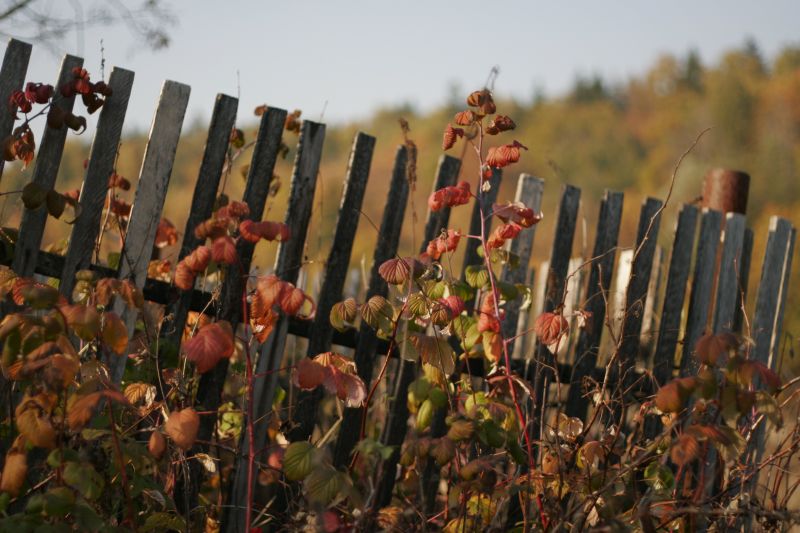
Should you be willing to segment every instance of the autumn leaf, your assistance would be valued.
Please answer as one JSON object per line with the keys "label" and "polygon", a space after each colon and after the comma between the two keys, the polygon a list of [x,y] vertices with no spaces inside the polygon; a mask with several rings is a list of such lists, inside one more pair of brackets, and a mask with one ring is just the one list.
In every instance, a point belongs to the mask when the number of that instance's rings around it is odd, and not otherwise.
{"label": "autumn leaf", "polygon": [[545,345],[553,345],[568,331],[569,325],[566,319],[559,313],[545,312],[538,316],[534,324],[534,330],[540,342]]}
{"label": "autumn leaf", "polygon": [[345,322],[352,323],[357,316],[358,306],[353,298],[348,298],[345,300],[337,303],[332,306],[329,319],[332,326],[339,331],[345,331]]}
{"label": "autumn leaf", "polygon": [[700,454],[700,447],[696,438],[691,435],[684,433],[673,443],[670,452],[670,458],[678,467],[682,467],[698,458]]}
{"label": "autumn leaf", "polygon": [[238,257],[236,251],[236,246],[231,236],[225,235],[216,238],[212,243],[211,252],[213,260],[218,263],[222,263],[232,265],[236,263]]}
{"label": "autumn leaf", "polygon": [[162,248],[173,245],[177,242],[178,234],[174,225],[167,219],[162,217],[157,228],[154,244],[156,248]]}
{"label": "autumn leaf", "polygon": [[228,321],[219,321],[204,326],[190,339],[183,345],[182,349],[188,360],[195,364],[199,373],[203,374],[213,369],[222,358],[231,358],[234,348],[233,329]]}
{"label": "autumn leaf", "polygon": [[449,186],[435,191],[429,196],[428,203],[429,208],[433,211],[438,211],[446,207],[452,207],[467,204],[471,196],[469,183],[465,181],[461,181],[455,186]]}
{"label": "autumn leaf", "polygon": [[409,279],[411,271],[411,268],[405,260],[401,258],[394,258],[386,261],[379,266],[378,272],[381,277],[388,283],[396,285],[400,285]]}
{"label": "autumn leaf", "polygon": [[34,446],[49,449],[55,448],[57,435],[50,419],[49,413],[52,408],[52,402],[45,396],[39,395],[23,401],[15,410],[15,421],[20,434],[29,442]]}
{"label": "autumn leaf", "polygon": [[64,305],[59,308],[67,323],[73,330],[78,337],[87,342],[92,340],[100,333],[101,327],[101,318],[99,313],[92,307],[80,305]]}
{"label": "autumn leaf", "polygon": [[164,429],[167,435],[174,441],[177,446],[185,451],[191,448],[196,440],[199,427],[199,417],[195,410],[191,408],[187,408],[180,411],[173,411],[169,416],[164,425]]}
{"label": "autumn leaf", "polygon": [[5,461],[0,482],[0,491],[8,493],[16,498],[25,482],[28,468],[25,451],[14,447],[6,454]]}
{"label": "autumn leaf", "polygon": [[415,335],[410,338],[416,348],[423,362],[431,365],[448,375],[452,374],[455,370],[455,355],[447,340],[442,337],[422,335]]}
{"label": "autumn leaf", "polygon": [[255,243],[262,239],[270,241],[276,240],[282,242],[287,241],[290,237],[290,228],[284,223],[268,221],[256,222],[248,219],[243,221],[239,225],[239,235],[246,240],[250,242]]}
{"label": "autumn leaf", "polygon": [[157,430],[152,432],[150,437],[148,441],[148,452],[156,459],[160,459],[165,451],[166,449],[166,439],[160,431]]}
{"label": "autumn leaf", "polygon": [[695,352],[699,360],[704,364],[712,366],[715,365],[720,357],[727,354],[739,344],[735,335],[723,332],[718,334],[707,333],[698,340],[695,345]]}
{"label": "autumn leaf", "polygon": [[661,411],[665,413],[676,413],[681,411],[697,385],[697,380],[693,377],[677,378],[660,387],[656,395],[655,400],[656,407]]}
{"label": "autumn leaf", "polygon": [[302,358],[295,366],[293,374],[293,383],[300,388],[304,390],[313,390],[324,382],[326,375],[326,367],[311,359],[307,358]]}
{"label": "autumn leaf", "polygon": [[534,213],[533,209],[526,206],[521,202],[510,202],[506,204],[493,204],[493,214],[506,223],[514,223],[524,228],[528,228],[537,223],[542,219],[542,213]]}
{"label": "autumn leaf", "polygon": [[101,337],[103,342],[116,354],[122,356],[126,351],[128,343],[128,337],[127,328],[121,318],[115,312],[107,311],[103,316],[103,322],[101,330]]}
{"label": "autumn leaf", "polygon": [[445,151],[450,149],[455,144],[456,140],[464,135],[464,130],[460,128],[454,128],[449,124],[448,124],[443,134],[443,138],[442,147]]}

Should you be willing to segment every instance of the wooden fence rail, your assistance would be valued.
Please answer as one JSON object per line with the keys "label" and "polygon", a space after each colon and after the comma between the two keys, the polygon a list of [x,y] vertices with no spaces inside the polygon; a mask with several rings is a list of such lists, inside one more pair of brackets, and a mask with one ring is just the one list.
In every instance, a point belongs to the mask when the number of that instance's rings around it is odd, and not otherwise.
{"label": "wooden fence rail", "polygon": [[[161,334],[179,346],[189,310],[203,311],[234,324],[243,322],[242,296],[245,276],[250,272],[254,245],[240,239],[237,248],[241,270],[225,277],[219,300],[200,290],[178,291],[172,285],[145,277],[157,226],[163,208],[190,91],[188,86],[168,80],[163,86],[145,152],[119,268],[113,270],[98,264],[95,256],[103,212],[135,73],[114,67],[108,82],[113,92],[100,113],[79,201],[81,207],[64,257],[40,250],[47,212],[43,209],[24,211],[13,256],[4,260],[18,275],[57,278],[62,295],[71,295],[77,270],[89,268],[106,275],[134,281],[148,300],[167,305],[172,318]],[[696,371],[693,345],[705,330],[741,332],[743,303],[754,240],[743,216],[683,205],[677,218],[652,356],[645,363],[655,384]],[[313,321],[282,317],[256,356],[254,396],[255,450],[267,448],[267,429],[288,335],[308,338],[308,357],[338,345],[353,348],[360,377],[371,387],[380,358],[389,346],[365,325],[342,332],[334,330],[327,319],[332,305],[347,295],[343,291],[377,139],[359,132],[354,140],[331,247]],[[606,191],[601,203],[592,257],[579,259],[587,273],[571,295],[593,318],[573,336],[568,357],[559,361],[539,342],[532,349],[520,338],[510,347],[533,391],[529,432],[538,438],[546,426],[551,408],[563,408],[569,416],[584,417],[592,403],[583,386],[586,380],[601,381],[608,371],[598,364],[617,257],[623,200],[621,192]],[[630,274],[624,286],[615,288],[625,294],[618,336],[618,359],[610,370],[611,380],[625,380],[643,356],[641,335],[647,301],[654,310],[661,273],[653,267],[664,202],[649,197],[641,208]],[[753,357],[775,368],[778,362],[781,330],[796,233],[789,220],[772,217],[750,334],[755,341]],[[296,284],[303,265],[305,245],[325,138],[325,125],[304,120],[298,140],[285,223],[292,229],[292,239],[280,243],[273,271],[284,280]],[[565,298],[582,191],[568,184],[561,191],[542,309],[521,309],[518,303],[509,305],[503,333],[509,338],[531,327],[531,317],[560,308]],[[178,258],[182,258],[202,242],[194,236],[194,226],[211,215],[239,103],[236,98],[220,94],[217,98]],[[381,443],[392,447],[392,454],[380,464],[374,509],[392,502],[400,449],[408,430],[407,390],[420,371],[418,362],[399,359],[386,379],[392,396],[384,423],[378,422]],[[407,148],[400,146],[396,153],[389,191],[368,281],[367,297],[388,294],[386,283],[378,275],[377,266],[396,255],[409,192]],[[261,219],[282,140],[286,111],[271,107],[262,115],[243,197],[254,220]],[[31,179],[47,189],[55,186],[66,132],[45,127]],[[240,504],[248,493],[246,469],[248,439],[241,439],[223,527],[227,531],[241,531],[246,520]],[[6,50],[0,75],[0,104],[24,84],[31,46],[12,39]],[[291,412],[290,440],[307,440],[315,433],[320,392],[301,392]],[[362,409],[345,408],[333,450],[334,465],[343,467],[348,463],[361,427]],[[213,370],[201,376],[195,401],[198,411],[215,411],[219,406],[229,364],[224,358]],[[519,269],[504,268],[500,278],[509,283],[527,283],[535,231],[532,226],[511,243],[509,250],[521,259]],[[545,181],[522,174],[515,198],[538,210],[543,203]],[[434,190],[457,183],[461,169],[460,160],[442,155],[435,175]],[[177,504],[187,513],[197,506],[197,488],[204,469],[194,463],[187,478],[179,480],[187,496]],[[450,210],[428,211],[421,251],[448,226]],[[426,511],[433,511],[440,472],[432,461],[425,468]],[[202,416],[197,451],[206,451],[213,436],[217,417]],[[56,79],[62,84],[83,59],[65,55]],[[469,265],[481,264],[476,241],[469,238],[461,275]],[[10,134],[14,122],[7,105],[0,105],[0,135]],[[124,381],[125,357],[108,361],[114,382]],[[482,195],[485,213],[490,212],[502,176],[496,172],[490,194]],[[433,423],[432,436],[442,436],[446,430],[443,409]],[[481,213],[475,205],[470,232],[480,231]],[[131,334],[137,318],[119,307]],[[74,100],[58,97],[53,104],[69,111]],[[563,382],[567,394],[557,397],[553,381]],[[645,431],[654,436],[660,425],[648,420]],[[624,423],[623,411],[614,415],[617,423]],[[688,312],[682,313],[688,285]]]}

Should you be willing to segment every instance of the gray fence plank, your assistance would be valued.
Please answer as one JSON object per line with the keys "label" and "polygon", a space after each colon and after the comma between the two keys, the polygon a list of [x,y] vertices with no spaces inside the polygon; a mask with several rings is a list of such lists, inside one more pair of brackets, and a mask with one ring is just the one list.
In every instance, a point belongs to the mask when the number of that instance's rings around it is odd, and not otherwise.
{"label": "gray fence plank", "polygon": [[744,304],[747,298],[749,277],[752,260],[753,244],[754,240],[753,231],[749,228],[745,228],[744,238],[741,261],[740,286],[740,291],[737,295],[736,309],[733,327],[733,331],[737,333],[741,333],[744,320]]}
{"label": "gray fence plank", "polygon": [[[230,135],[237,116],[238,99],[224,94],[217,94],[203,156],[193,194],[192,202],[183,235],[183,239],[177,259],[182,259],[198,246],[202,244],[202,240],[195,235],[194,230],[201,222],[209,218],[212,214],[228,149]],[[168,327],[167,336],[175,346],[179,346],[188,314],[191,301],[191,291],[182,291],[178,300],[171,308],[170,313],[172,320]],[[262,164],[261,158],[253,158],[252,164]]]}
{"label": "gray fence plank", "polygon": [[695,265],[690,299],[683,342],[682,354],[680,364],[680,373],[682,377],[695,374],[698,367],[697,362],[693,355],[695,342],[702,336],[707,325],[711,306],[717,250],[721,230],[722,216],[720,212],[704,208],[701,220],[701,224],[697,243]]}
{"label": "gray fence plank", "polygon": [[[154,242],[171,176],[174,159],[190,94],[190,86],[168,80],[164,82],[148,140],[122,249],[118,279],[132,279],[137,288],[142,288],[145,282]],[[139,311],[130,309],[118,298],[113,307],[127,326],[129,338],[133,338],[134,327]],[[108,359],[111,379],[117,384],[121,381],[127,358],[111,355]]]}
{"label": "gray fence plank", "polygon": [[[552,312],[560,306],[564,297],[565,288],[577,219],[580,202],[580,189],[570,185],[563,185],[560,201],[545,291],[543,312]],[[537,341],[534,350],[535,360],[529,360],[525,378],[533,383],[534,391],[528,426],[533,433],[533,438],[537,439],[543,425],[543,411],[549,383],[554,379],[549,369],[554,363],[554,358],[546,346]]]}
{"label": "gray fence plank", "polygon": [[[409,413],[407,405],[408,386],[415,378],[417,371],[417,362],[400,359],[393,387],[392,399],[381,439],[382,443],[393,447],[393,453],[389,458],[382,462],[379,468],[379,481],[373,506],[376,510],[385,506],[390,502],[397,472],[397,464],[400,454],[400,446],[405,438]],[[433,191],[455,184],[460,170],[461,160],[442,154],[437,169],[437,176],[433,187]],[[425,251],[428,242],[436,237],[448,225],[450,213],[449,207],[436,212],[428,210],[424,235],[420,251]]]}
{"label": "gray fence plank", "polygon": [[724,330],[729,332],[733,330],[737,306],[741,289],[739,279],[741,268],[741,261],[744,244],[745,228],[746,221],[744,215],[736,213],[727,213],[723,237],[722,251],[717,286],[716,301],[712,331],[717,332]]}
{"label": "gray fence plank", "polygon": [[[291,228],[292,234],[290,240],[280,243],[277,254],[275,272],[283,280],[296,284],[303,257],[304,247],[311,214],[325,135],[325,125],[310,121],[303,121],[293,170],[291,190],[287,212],[284,221]],[[289,325],[288,317],[282,316],[278,320],[272,333],[261,347],[254,373],[266,376],[255,380],[253,395],[255,448],[260,451],[266,445],[267,427],[277,384],[277,371],[282,361]],[[245,446],[240,448],[242,454],[247,454]]]}
{"label": "gray fence plank", "polygon": [[[652,360],[652,375],[658,385],[662,385],[671,379],[675,362],[675,352],[680,332],[682,312],[684,305],[686,289],[699,214],[698,208],[685,204],[681,207],[676,226],[661,316],[661,322],[658,338]],[[648,417],[645,422],[645,433],[648,438],[653,438],[662,428],[661,420],[657,417]]]}
{"label": "gray fence plank", "polygon": [[615,259],[624,198],[623,193],[606,190],[601,204],[598,218],[597,233],[592,257],[596,258],[591,265],[584,308],[591,316],[589,327],[582,329],[579,335],[566,406],[566,415],[583,418],[589,402],[582,395],[582,381],[585,376],[591,376],[595,368],[603,329],[605,324],[606,302],[608,297],[603,295],[609,293]]}
{"label": "gray fence plank", "polygon": [[[507,250],[519,258],[518,268],[512,268],[505,264],[501,274],[501,280],[513,284],[526,284],[535,234],[537,225],[522,230],[516,238],[507,243]],[[524,173],[518,179],[514,202],[521,202],[531,209],[536,213],[540,213],[544,186],[544,180]],[[510,339],[524,330],[527,321],[520,318],[520,301],[516,300],[507,303],[505,307],[506,313],[505,320],[502,325],[502,331],[504,339]],[[508,350],[515,357],[519,357],[523,343],[508,342]]]}
{"label": "gray fence plank", "polygon": [[[24,209],[19,230],[19,237],[15,247],[12,269],[20,276],[28,277],[33,275],[40,248],[48,214],[45,205],[35,209]],[[48,190],[54,188],[68,129],[65,125],[58,129],[45,125],[38,151],[31,181]],[[65,111],[72,111],[75,97],[64,98],[57,88],[73,79],[72,69],[83,65],[83,59],[75,56],[65,55],[61,63],[60,72],[56,81],[52,106],[56,106]]]}
{"label": "gray fence plank", "polygon": [[[286,116],[286,110],[271,107],[262,115],[242,200],[250,210],[250,218],[260,221],[264,213],[264,208],[281,145],[281,137]],[[236,244],[236,253],[240,264],[229,267],[222,288],[220,318],[234,325],[242,321],[242,293],[245,289],[246,281],[255,248],[255,244],[240,238]],[[210,371],[201,376],[195,402],[202,410],[215,411],[219,408],[228,368],[228,359],[223,359]],[[183,491],[176,490],[176,494],[187,494],[186,501],[179,502],[185,514],[196,506],[198,489],[205,470],[198,461],[191,461],[190,466],[190,476],[188,489]],[[201,417],[197,440],[209,442],[213,435],[217,417]],[[225,524],[237,517],[241,509],[226,507],[223,516]],[[218,172],[222,170],[220,165],[212,160],[209,164],[208,171],[212,179],[219,180]],[[227,148],[228,141],[220,125],[218,133],[219,138],[214,140]],[[207,445],[196,446],[196,451],[208,451]],[[243,433],[239,450],[244,453],[241,443],[248,441]],[[236,474],[242,473],[246,476],[247,469],[237,468]],[[209,201],[207,197],[202,200],[205,208],[212,209],[205,202]],[[215,186],[210,192],[212,199],[217,190]],[[236,459],[239,467],[242,460],[241,454]],[[245,476],[245,495],[247,485]],[[226,135],[230,135],[229,127]]]}
{"label": "gray fence plank", "polygon": [[[409,185],[406,175],[407,153],[405,146],[400,146],[397,151],[391,183],[381,224],[377,239],[366,300],[376,295],[386,297],[388,293],[388,285],[378,273],[378,269],[382,263],[396,256],[409,192]],[[335,467],[341,467],[345,465],[359,438],[361,420],[365,409],[345,407],[334,451],[333,459]],[[374,330],[363,321],[359,328],[357,344],[354,357],[358,373],[368,388],[371,383],[378,343],[378,338]]]}
{"label": "gray fence plank", "polygon": [[[333,329],[329,317],[333,305],[341,300],[356,231],[360,217],[361,206],[366,188],[376,138],[359,132],[354,139],[348,170],[344,185],[337,223],[333,240],[326,264],[322,287],[317,302],[317,310],[313,324],[313,334],[309,340],[307,352],[308,357],[313,357],[320,353],[330,351]],[[301,391],[293,408],[292,418],[297,424],[287,436],[292,441],[308,439],[313,431],[317,417],[317,408],[322,395],[322,389],[318,388],[311,391]]]}
{"label": "gray fence plank", "polygon": [[[32,48],[31,44],[11,38],[8,43],[0,70],[0,139],[4,138],[12,133],[15,119],[8,105],[10,97],[15,90],[21,90],[24,84]],[[5,163],[4,159],[0,157],[0,179],[1,179]]]}
{"label": "gray fence plank", "polygon": [[74,277],[77,271],[88,267],[91,262],[100,228],[100,222],[108,188],[108,182],[114,168],[122,128],[134,78],[134,72],[116,67],[112,71],[108,84],[114,93],[103,105],[99,119],[80,196],[80,213],[74,224],[60,279],[59,291],[65,296],[70,297],[75,282]]}

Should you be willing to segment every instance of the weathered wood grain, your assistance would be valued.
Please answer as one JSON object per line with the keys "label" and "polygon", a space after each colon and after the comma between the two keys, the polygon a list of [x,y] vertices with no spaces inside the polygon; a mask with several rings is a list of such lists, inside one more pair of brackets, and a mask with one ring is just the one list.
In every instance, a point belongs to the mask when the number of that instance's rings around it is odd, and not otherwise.
{"label": "weathered wood grain", "polygon": [[[14,115],[8,104],[10,97],[14,91],[23,89],[32,49],[31,45],[25,42],[11,38],[8,43],[0,70],[0,139],[4,138],[12,133],[15,120]],[[0,157],[0,178],[1,180],[5,163],[4,159]]]}
{"label": "weathered wood grain", "polygon": [[[409,413],[407,405],[408,386],[415,379],[417,371],[417,362],[401,359],[392,389],[393,393],[388,415],[380,441],[385,445],[394,447],[392,455],[381,463],[379,470],[379,480],[373,505],[374,510],[383,507],[390,502],[395,480],[397,463],[400,455],[400,446],[405,438]],[[434,191],[456,183],[461,164],[460,160],[446,155],[441,155],[437,169],[437,176],[433,187]],[[449,224],[450,208],[445,208],[435,212],[429,209],[420,252],[424,251],[428,242],[437,236]]]}
{"label": "weathered wood grain", "polygon": [[134,78],[134,72],[116,67],[111,72],[108,84],[114,94],[107,99],[101,111],[79,200],[80,212],[73,226],[70,240],[60,278],[59,292],[67,297],[71,295],[75,280],[74,276],[77,271],[86,268],[91,264],[97,238],[100,231],[101,217],[107,194],[109,178],[113,172],[122,128]]}
{"label": "weathered wood grain", "polygon": [[[194,230],[201,222],[209,218],[212,214],[228,150],[230,135],[236,119],[239,99],[223,94],[218,94],[216,98],[205,147],[196,183],[179,253],[178,260],[182,259],[203,242],[195,236]],[[179,346],[191,303],[191,291],[182,291],[179,300],[172,305],[167,315],[172,317],[170,323],[165,325],[166,336],[175,346]]]}
{"label": "weathered wood grain", "polygon": [[[160,220],[172,171],[174,159],[190,94],[190,86],[168,80],[164,82],[145,151],[134,200],[125,233],[118,274],[118,279],[131,279],[138,288],[143,288],[146,279],[156,233]],[[129,338],[133,338],[134,328],[138,315],[138,310],[128,308],[121,299],[117,299],[112,308],[126,324]],[[113,355],[107,359],[111,378],[116,384],[121,381],[127,358]]]}
{"label": "weathered wood grain", "polygon": [[[24,209],[19,230],[19,238],[16,244],[12,269],[20,276],[28,277],[33,274],[40,249],[48,214],[46,206],[41,206],[36,209]],[[68,128],[64,126],[58,129],[45,125],[37,152],[32,182],[47,190],[54,189]],[[83,65],[83,59],[75,56],[65,55],[61,63],[60,71],[54,86],[56,88],[51,105],[68,112],[72,111],[75,97],[64,98],[57,88],[73,79],[72,69]]]}
{"label": "weathered wood grain", "polygon": [[[516,238],[507,243],[506,249],[519,258],[519,263],[515,269],[504,264],[500,279],[506,283],[517,284],[526,284],[536,229],[536,224],[522,230]],[[536,213],[540,213],[545,180],[524,173],[519,176],[514,201],[521,202]],[[522,332],[527,322],[520,319],[520,300],[515,300],[505,304],[506,316],[502,326],[503,338],[509,339]],[[516,349],[517,343],[512,341],[508,343],[508,351],[513,354],[522,351]]]}
{"label": "weathered wood grain", "polygon": [[[373,296],[379,295],[384,297],[388,296],[388,285],[378,273],[378,269],[382,263],[396,255],[409,193],[409,185],[406,175],[407,149],[403,146],[399,146],[396,154],[393,173],[382,220],[377,239],[366,297],[367,300]],[[345,407],[334,451],[333,462],[337,468],[345,465],[359,438],[361,420],[365,409]],[[371,385],[372,378],[379,340],[374,330],[362,321],[359,329],[354,358],[358,374],[367,386]]]}
{"label": "weathered wood grain", "polygon": [[[334,304],[342,299],[342,292],[349,267],[350,258],[361,211],[362,204],[367,184],[375,142],[375,138],[360,132],[355,137],[343,190],[337,223],[330,251],[326,263],[322,287],[317,302],[317,311],[314,319],[313,334],[309,340],[306,356],[311,357],[330,350],[333,330],[330,320],[330,312]],[[292,441],[308,439],[313,431],[317,416],[317,407],[322,395],[322,389],[318,388],[312,391],[301,391],[293,408],[292,418],[296,424],[287,437]]]}
{"label": "weathered wood grain", "polygon": [[744,320],[744,304],[747,300],[749,275],[752,262],[752,257],[754,238],[752,229],[746,227],[745,232],[742,252],[740,278],[740,291],[737,295],[736,309],[733,327],[733,331],[737,333],[741,333]]}
{"label": "weathered wood grain", "polygon": [[712,331],[716,332],[725,331],[731,332],[733,329],[737,306],[741,289],[739,279],[741,268],[741,260],[743,251],[746,221],[744,215],[736,213],[727,213],[723,237],[722,252],[719,267],[716,298]]}
{"label": "weathered wood grain", "polygon": [[612,278],[624,198],[623,193],[607,190],[601,203],[598,219],[597,232],[592,256],[594,260],[591,264],[584,308],[591,316],[589,327],[581,330],[575,352],[575,357],[566,406],[567,415],[581,418],[585,415],[588,403],[583,396],[582,387],[583,379],[592,375],[596,365],[602,333],[605,323],[606,304]]}
{"label": "weathered wood grain", "polygon": [[682,354],[680,364],[680,376],[684,377],[695,373],[698,367],[697,360],[693,355],[694,351],[694,345],[706,329],[711,308],[713,284],[718,244],[720,239],[722,216],[720,212],[704,208],[702,216],[696,250],[695,266],[692,282],[692,286],[683,342]]}

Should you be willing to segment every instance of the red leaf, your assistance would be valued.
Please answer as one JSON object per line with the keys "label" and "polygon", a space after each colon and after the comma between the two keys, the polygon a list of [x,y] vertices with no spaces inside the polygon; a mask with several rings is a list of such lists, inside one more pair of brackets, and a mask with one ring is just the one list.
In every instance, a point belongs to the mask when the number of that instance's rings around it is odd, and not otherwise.
{"label": "red leaf", "polygon": [[218,263],[222,263],[232,265],[236,263],[237,259],[236,247],[235,243],[231,237],[227,235],[216,238],[213,242],[211,249],[211,256],[214,261]]}
{"label": "red leaf", "polygon": [[425,253],[432,259],[437,260],[445,253],[455,250],[459,242],[461,235],[457,230],[448,229],[446,233],[436,238],[429,242]]}
{"label": "red leaf", "polygon": [[352,407],[360,407],[366,399],[366,388],[364,383],[357,375],[341,371],[336,366],[330,365],[324,383],[326,389],[330,392],[336,394],[339,399],[346,402],[347,406]]}
{"label": "red leaf", "polygon": [[458,138],[463,137],[464,133],[463,129],[459,128],[453,128],[449,123],[444,132],[443,137],[443,141],[442,146],[445,151],[450,149],[455,143]]}
{"label": "red leaf", "polygon": [[524,228],[528,228],[537,223],[543,218],[541,213],[534,213],[533,209],[527,207],[521,202],[510,202],[506,204],[493,204],[493,214],[506,223],[514,223]]}
{"label": "red leaf", "polygon": [[670,452],[670,459],[679,467],[683,466],[693,461],[699,457],[700,453],[700,447],[696,438],[688,434],[684,433],[673,443]]}
{"label": "red leaf", "polygon": [[523,228],[519,225],[511,221],[510,223],[504,224],[495,229],[490,236],[487,242],[487,248],[492,249],[499,249],[505,244],[506,240],[515,238]]}
{"label": "red leaf", "polygon": [[189,290],[193,288],[196,274],[187,265],[183,260],[177,264],[173,281],[177,288],[183,290]]}
{"label": "red leaf", "polygon": [[520,148],[528,149],[525,146],[516,141],[511,144],[495,147],[490,147],[487,153],[486,164],[494,168],[502,168],[518,161],[520,157]]}
{"label": "red leaf", "polygon": [[293,380],[295,385],[304,390],[310,390],[314,389],[320,385],[325,381],[327,373],[326,367],[309,358],[304,357],[296,364],[293,375]]}
{"label": "red leaf", "polygon": [[222,358],[230,358],[234,350],[234,343],[232,327],[227,321],[219,321],[202,327],[193,338],[184,343],[182,348],[188,360],[195,364],[199,373],[205,373],[214,368]]}
{"label": "red leaf", "polygon": [[468,126],[475,122],[476,118],[475,113],[470,110],[466,110],[456,113],[454,120],[458,125],[464,126]]}
{"label": "red leaf", "polygon": [[697,383],[696,379],[692,377],[686,378],[677,378],[660,387],[655,398],[655,403],[659,410],[666,413],[676,413],[682,411],[689,397],[696,387]]}
{"label": "red leaf", "polygon": [[538,316],[534,325],[534,331],[542,344],[549,345],[555,344],[569,329],[569,325],[566,319],[559,313],[545,312]]}
{"label": "red leaf", "polygon": [[181,262],[185,264],[189,269],[195,273],[201,273],[206,269],[212,257],[212,252],[210,248],[206,246],[200,246],[186,256]]}
{"label": "red leaf", "polygon": [[257,223],[249,219],[241,222],[239,226],[239,233],[241,237],[250,242],[257,243],[260,239],[271,240],[277,240],[282,242],[288,240],[290,236],[290,230],[285,224],[277,222],[266,221]]}
{"label": "red leaf", "polygon": [[445,207],[453,207],[459,205],[463,205],[468,203],[470,199],[470,188],[469,183],[465,181],[461,181],[455,186],[448,186],[433,192],[428,199],[429,208],[433,211],[437,211]]}
{"label": "red leaf", "polygon": [[154,243],[157,248],[161,248],[174,245],[177,241],[178,237],[177,231],[174,225],[166,218],[161,218],[158,227]]}

